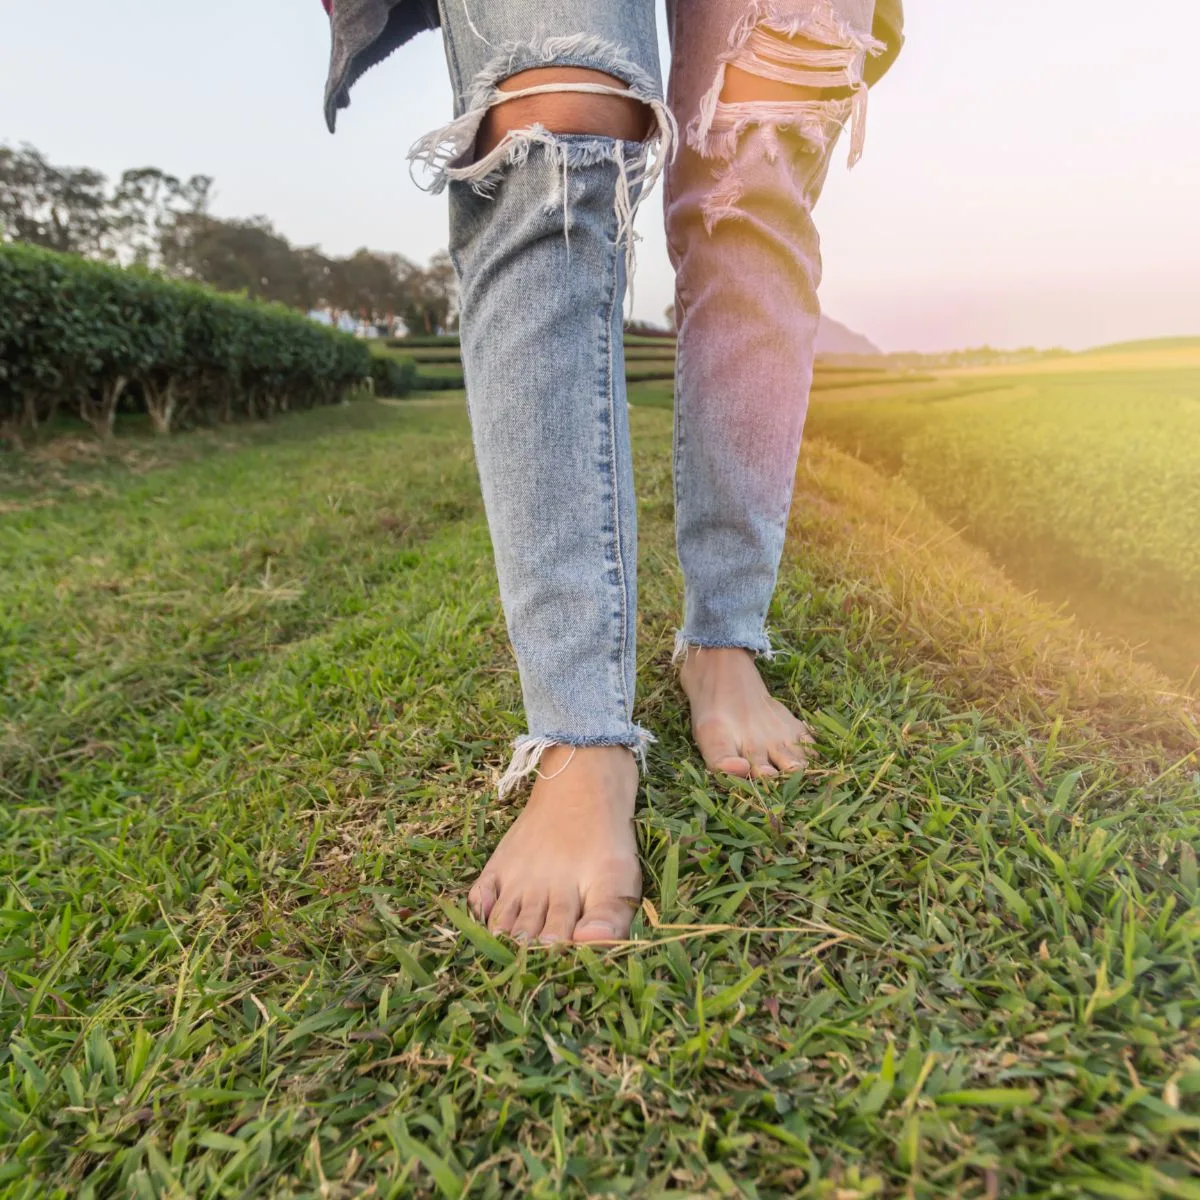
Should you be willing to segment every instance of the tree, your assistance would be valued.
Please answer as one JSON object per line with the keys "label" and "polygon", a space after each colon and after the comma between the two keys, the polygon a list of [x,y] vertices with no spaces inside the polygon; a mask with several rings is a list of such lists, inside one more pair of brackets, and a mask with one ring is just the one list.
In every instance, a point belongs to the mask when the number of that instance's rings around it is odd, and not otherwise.
{"label": "tree", "polygon": [[207,214],[213,180],[210,176],[194,175],[185,182],[154,167],[126,170],[108,203],[108,238],[113,257],[124,264],[134,263],[156,269],[162,267],[162,245],[180,219]]}
{"label": "tree", "polygon": [[242,293],[252,298],[273,300],[301,309],[309,307],[312,301],[308,285],[313,274],[311,256],[298,254],[265,217],[228,221],[201,213],[180,214],[164,233],[160,248],[163,270],[175,278],[205,283],[220,291]]}
{"label": "tree", "polygon": [[361,248],[345,259],[327,257],[317,246],[295,247],[263,216],[237,220],[218,219],[209,212],[213,178],[195,174],[185,181],[154,166],[126,170],[111,191],[103,174],[85,169],[55,167],[31,145],[16,151],[0,145],[0,241],[17,241],[145,269],[228,292],[274,301],[305,311],[328,304],[384,327],[399,315],[412,332],[438,333],[456,326],[457,283],[449,255],[441,251],[424,270],[400,255]]}
{"label": "tree", "polygon": [[334,277],[335,263],[323,254],[317,246],[295,248],[296,261],[295,265],[299,281],[298,292],[302,301],[301,307],[306,311],[328,304]]}
{"label": "tree", "polygon": [[448,252],[441,251],[431,259],[429,267],[425,270],[415,269],[406,284],[403,305],[397,310],[411,333],[433,334],[454,328],[457,324],[457,278]]}
{"label": "tree", "polygon": [[59,168],[52,165],[33,146],[25,145],[18,150],[0,146],[0,240],[24,242],[57,251],[102,257],[109,219],[105,176],[85,168]]}
{"label": "tree", "polygon": [[385,324],[391,316],[404,308],[413,275],[420,272],[411,262],[397,254],[385,254],[361,248],[348,258],[331,261],[329,288],[324,299],[333,306],[363,317],[377,325]]}

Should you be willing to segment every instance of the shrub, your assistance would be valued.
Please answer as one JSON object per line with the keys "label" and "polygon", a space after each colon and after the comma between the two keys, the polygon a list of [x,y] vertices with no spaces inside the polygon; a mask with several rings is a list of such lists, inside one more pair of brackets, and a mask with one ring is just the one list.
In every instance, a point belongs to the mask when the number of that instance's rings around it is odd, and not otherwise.
{"label": "shrub", "polygon": [[465,387],[464,369],[461,362],[446,362],[442,363],[417,363],[415,387],[420,390],[459,390]]}
{"label": "shrub", "polygon": [[133,384],[156,430],[165,433],[182,421],[226,421],[241,417],[268,417],[279,411],[336,402],[371,374],[369,349],[353,338],[318,325],[290,309],[215,293],[197,286],[171,282],[141,270],[124,270],[27,246],[0,246],[0,427],[14,437],[32,432],[65,402],[102,435],[111,435],[118,404]]}
{"label": "shrub", "polygon": [[382,397],[401,398],[408,395],[413,389],[417,374],[416,363],[410,358],[387,353],[373,353],[371,360],[371,375],[376,396]]}
{"label": "shrub", "polygon": [[415,347],[459,346],[459,334],[455,332],[446,334],[420,334],[389,338],[386,343],[390,349],[405,350]]}

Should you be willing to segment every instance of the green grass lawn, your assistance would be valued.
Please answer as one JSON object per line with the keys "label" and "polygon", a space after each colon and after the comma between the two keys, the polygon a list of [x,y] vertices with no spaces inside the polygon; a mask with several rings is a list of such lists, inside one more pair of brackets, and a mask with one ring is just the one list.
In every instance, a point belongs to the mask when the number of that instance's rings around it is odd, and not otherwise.
{"label": "green grass lawn", "polygon": [[[648,897],[631,943],[609,949],[521,948],[494,940],[465,915],[464,893],[514,813],[496,804],[493,786],[521,721],[462,403],[441,399],[343,407],[162,441],[64,442],[0,464],[0,783],[4,900],[0,912],[0,1196],[109,1197],[706,1195],[831,1197],[1200,1196],[1199,733],[1196,710],[1152,671],[1020,595],[908,488],[814,438],[805,449],[785,566],[771,622],[783,652],[767,668],[774,689],[812,721],[821,756],[803,779],[722,790],[702,773],[668,659],[679,605],[670,495],[670,411],[641,405],[632,414],[641,505],[640,719],[657,733],[638,819]],[[662,401],[663,384],[635,387],[634,403]]]}

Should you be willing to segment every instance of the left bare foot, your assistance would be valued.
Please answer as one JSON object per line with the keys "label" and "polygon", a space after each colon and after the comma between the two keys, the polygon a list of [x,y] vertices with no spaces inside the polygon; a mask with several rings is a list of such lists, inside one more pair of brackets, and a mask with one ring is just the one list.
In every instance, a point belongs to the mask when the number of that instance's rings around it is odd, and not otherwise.
{"label": "left bare foot", "polygon": [[614,941],[627,938],[641,895],[641,877],[633,816],[638,786],[637,762],[628,748],[617,746],[573,747],[554,744],[546,752],[526,806],[504,836],[468,896],[470,909],[494,933],[509,934],[517,940],[542,943]]}
{"label": "left bare foot", "polygon": [[769,693],[757,669],[752,651],[736,648],[702,648],[690,647],[680,669],[680,681],[690,703],[692,730],[697,745],[709,769],[745,778],[760,778],[793,773],[806,767],[813,738],[807,726]]}

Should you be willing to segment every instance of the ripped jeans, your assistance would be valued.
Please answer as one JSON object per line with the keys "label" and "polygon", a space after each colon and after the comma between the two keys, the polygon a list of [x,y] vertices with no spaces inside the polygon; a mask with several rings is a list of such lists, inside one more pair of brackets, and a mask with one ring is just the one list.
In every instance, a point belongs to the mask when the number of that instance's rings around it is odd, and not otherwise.
{"label": "ripped jeans", "polygon": [[[461,345],[474,443],[508,630],[517,657],[528,724],[500,785],[502,797],[531,773],[549,744],[628,746],[644,760],[650,733],[635,723],[636,519],[623,352],[623,303],[633,257],[633,216],[641,199],[664,167],[668,246],[676,272],[677,370],[674,415],[674,473],[677,547],[685,585],[684,618],[675,647],[739,647],[770,654],[765,622],[782,552],[812,376],[821,261],[813,214],[839,133],[851,126],[850,163],[861,153],[866,105],[865,58],[884,49],[871,35],[874,0],[667,0],[673,60],[667,99],[662,96],[653,0],[440,0],[446,51],[456,95],[456,120],[417,142],[409,157],[451,193],[451,254],[461,286]],[[490,153],[476,157],[475,140],[487,109],[520,95],[548,90],[616,93],[641,100],[652,113],[654,133],[641,143],[588,134],[554,134],[538,124],[509,132]],[[552,84],[525,91],[498,91],[498,83],[532,67],[587,67],[614,77],[614,85]],[[731,68],[768,80],[823,90],[810,98],[740,101],[723,95]]]}

